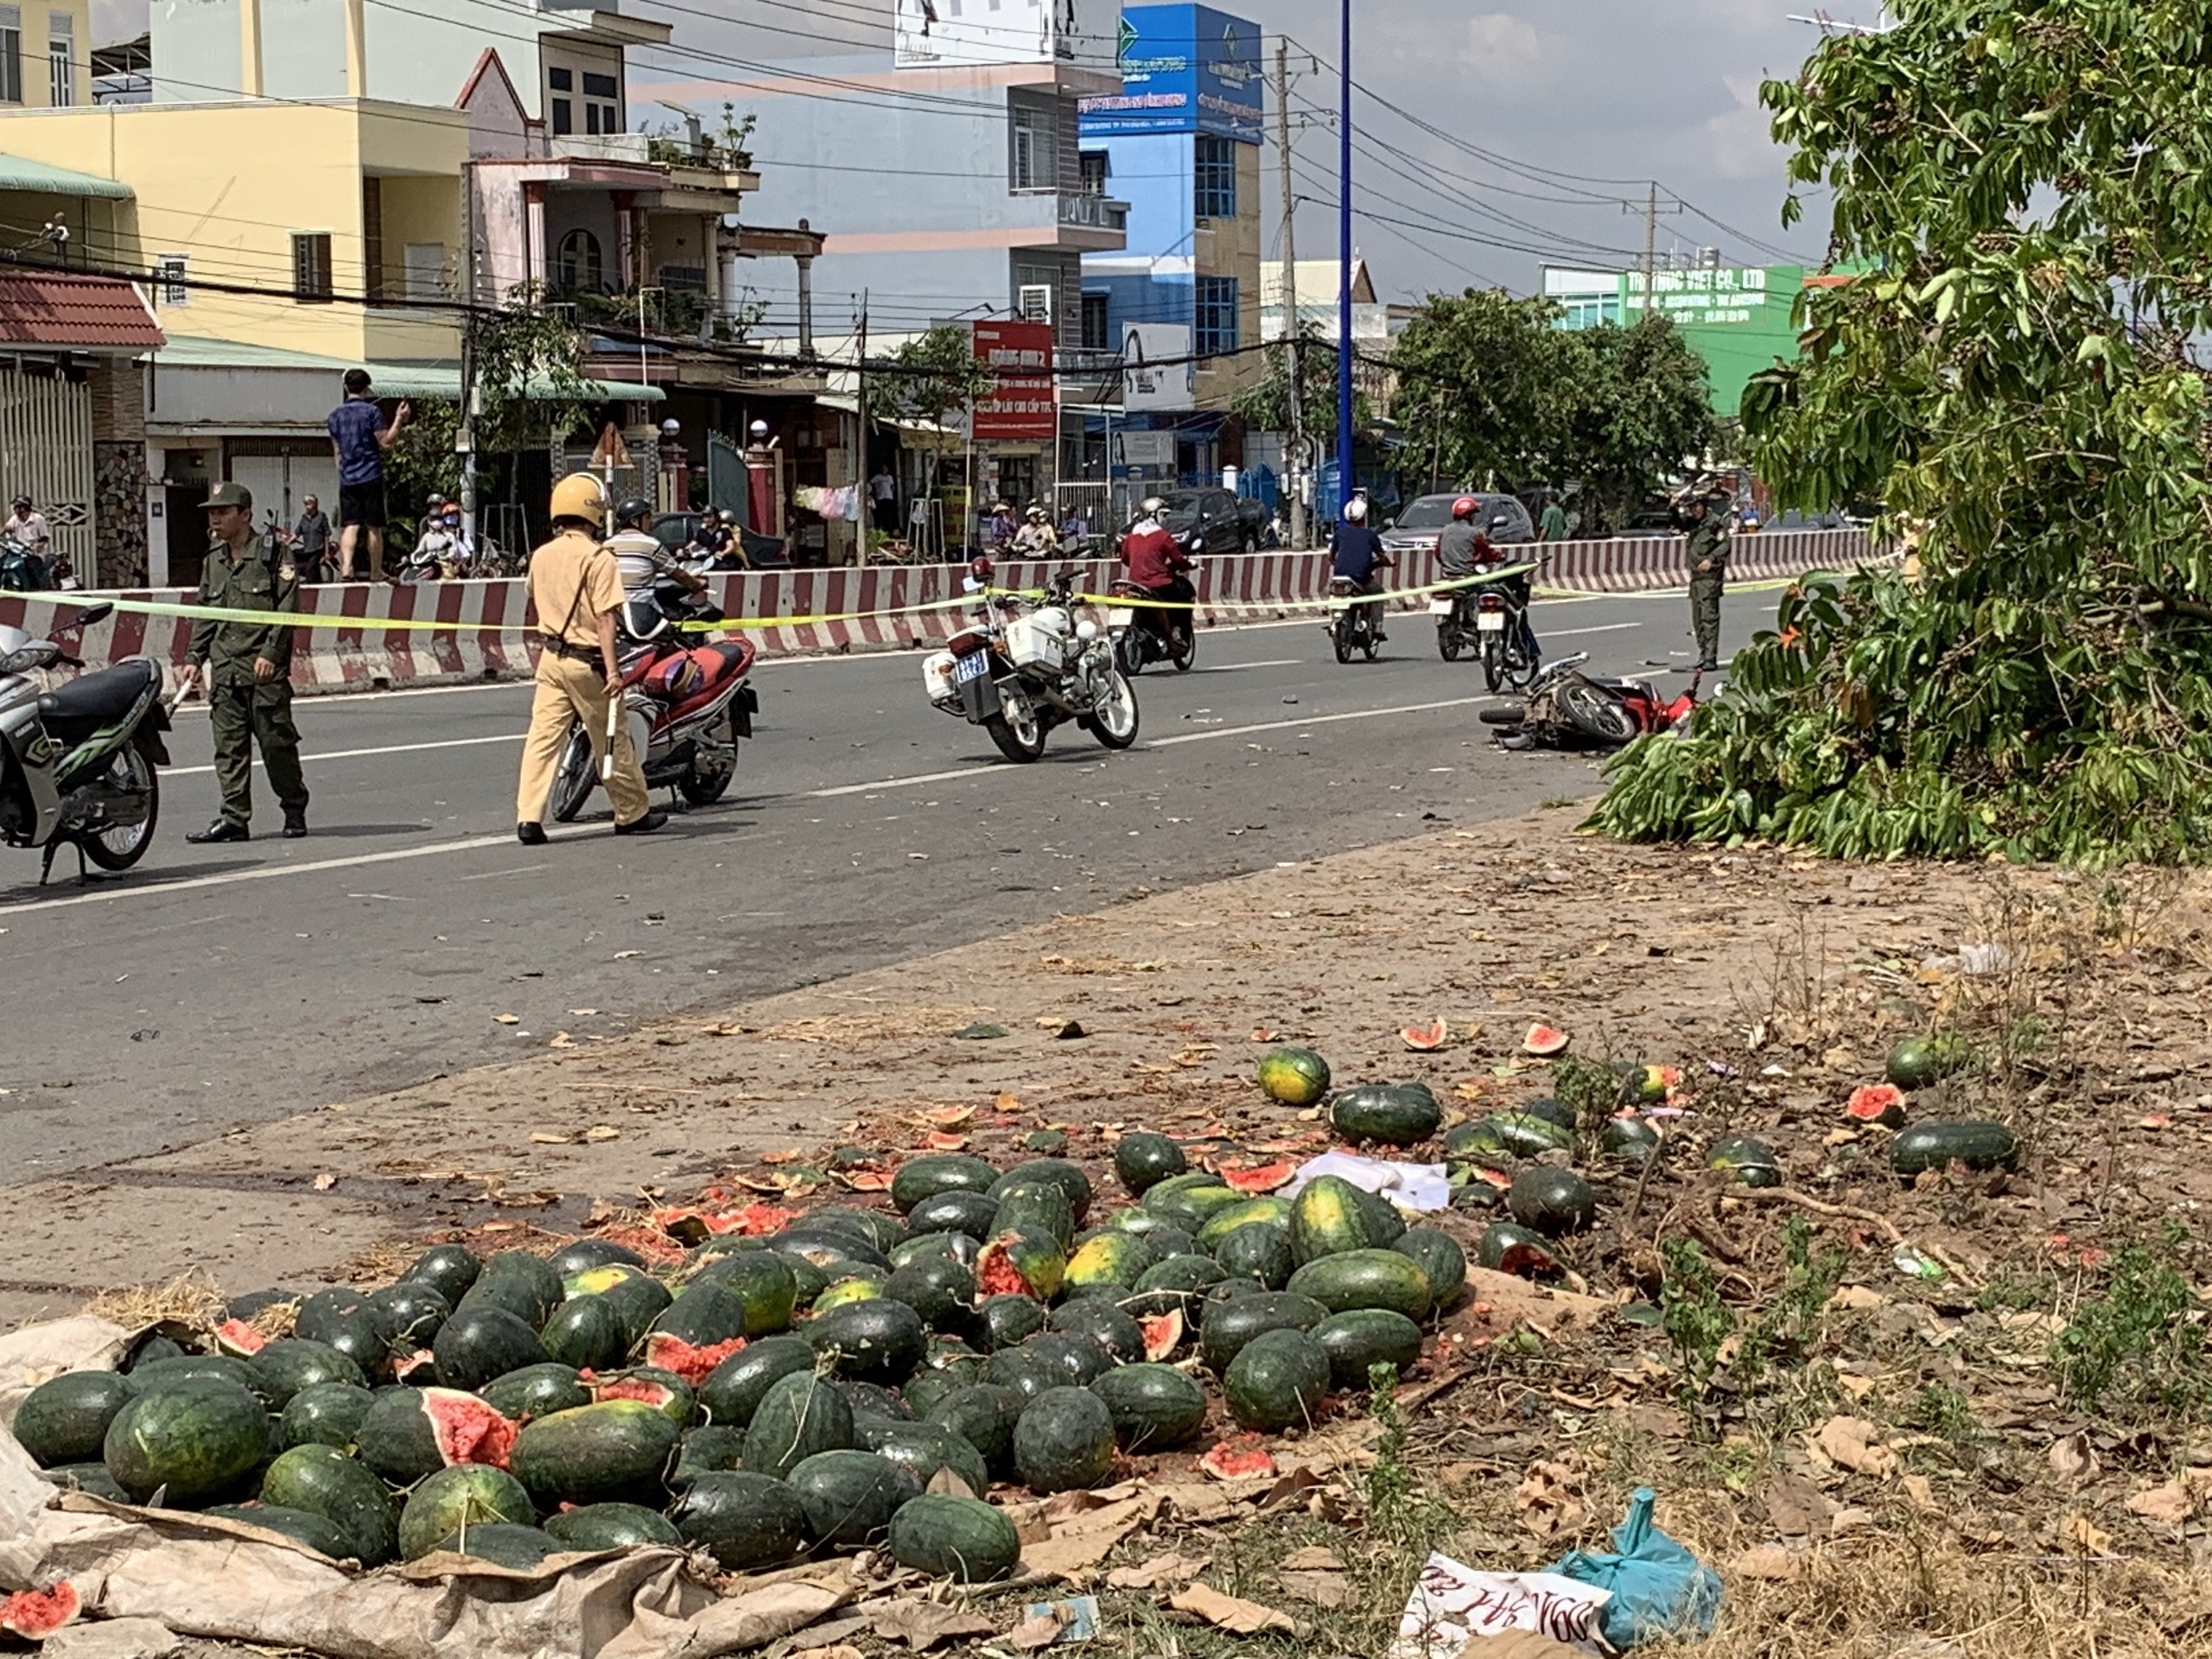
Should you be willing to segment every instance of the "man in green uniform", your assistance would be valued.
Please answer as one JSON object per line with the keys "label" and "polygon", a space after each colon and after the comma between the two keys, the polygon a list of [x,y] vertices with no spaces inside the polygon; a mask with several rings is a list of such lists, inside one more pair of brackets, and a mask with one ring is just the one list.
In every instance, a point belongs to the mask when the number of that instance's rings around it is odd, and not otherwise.
{"label": "man in green uniform", "polygon": [[1568,532],[1567,516],[1556,494],[1548,493],[1539,526],[1539,540],[1545,543],[1560,542],[1567,540]]}
{"label": "man in green uniform", "polygon": [[[183,680],[186,688],[205,681],[222,804],[220,814],[208,828],[186,836],[194,844],[248,841],[251,810],[251,744],[258,744],[269,783],[283,810],[283,836],[293,839],[306,835],[308,796],[298,753],[299,737],[291,713],[289,672],[294,629],[281,623],[214,620],[194,624]],[[276,539],[253,533],[251,494],[244,486],[231,481],[217,487],[205,505],[212,538],[197,597],[200,606],[239,611],[297,613],[299,587],[296,573]]]}
{"label": "man in green uniform", "polygon": [[1702,479],[1675,500],[1675,522],[1686,533],[1689,575],[1688,594],[1700,671],[1718,671],[1721,642],[1720,609],[1730,547],[1726,493]]}

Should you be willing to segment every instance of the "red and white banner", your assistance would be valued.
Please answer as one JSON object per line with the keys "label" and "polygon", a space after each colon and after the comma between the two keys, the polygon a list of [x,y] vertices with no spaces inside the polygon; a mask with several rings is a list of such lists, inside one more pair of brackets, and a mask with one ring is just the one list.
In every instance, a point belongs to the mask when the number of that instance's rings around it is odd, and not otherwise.
{"label": "red and white banner", "polygon": [[1058,420],[1054,371],[1055,330],[1051,323],[976,321],[973,325],[973,353],[996,378],[993,392],[974,403],[971,436],[977,442],[1050,442],[1058,439]]}

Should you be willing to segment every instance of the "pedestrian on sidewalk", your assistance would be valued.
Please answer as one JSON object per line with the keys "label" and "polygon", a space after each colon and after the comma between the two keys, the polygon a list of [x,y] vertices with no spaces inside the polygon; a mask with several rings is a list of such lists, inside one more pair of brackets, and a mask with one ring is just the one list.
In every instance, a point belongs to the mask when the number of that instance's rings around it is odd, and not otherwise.
{"label": "pedestrian on sidewalk", "polygon": [[887,464],[880,463],[870,480],[869,487],[872,504],[872,527],[888,535],[896,535],[900,528],[897,511],[897,482]]}
{"label": "pedestrian on sidewalk", "polygon": [[327,418],[327,425],[340,470],[340,581],[353,581],[358,565],[364,579],[374,580],[382,567],[387,514],[385,457],[404,431],[411,415],[411,404],[402,399],[389,425],[384,422],[367,371],[358,368],[347,371],[343,379],[345,400]]}
{"label": "pedestrian on sidewalk", "polygon": [[327,578],[326,563],[329,549],[332,526],[328,517],[321,510],[318,497],[311,494],[303,498],[302,511],[295,528],[296,566],[304,580],[319,582]]}
{"label": "pedestrian on sidewalk", "polygon": [[1689,574],[1688,595],[1700,670],[1709,672],[1719,671],[1721,643],[1721,610],[1730,543],[1728,493],[1716,480],[1701,478],[1675,499],[1674,512],[1676,526],[1684,531]]}
{"label": "pedestrian on sidewalk", "polygon": [[595,768],[604,772],[618,835],[650,834],[666,824],[666,812],[652,808],[626,720],[617,717],[612,734],[613,766],[606,772],[610,704],[619,709],[624,696],[616,642],[616,619],[625,600],[616,556],[600,542],[608,512],[604,486],[590,474],[574,474],[555,486],[550,504],[554,537],[531,555],[527,578],[528,599],[540,636],[531,723],[525,741],[518,797],[517,836],[524,846],[541,846],[548,840],[543,824],[559,759],[572,724],[580,720],[589,736]]}
{"label": "pedestrian on sidewalk", "polygon": [[1544,499],[1544,506],[1540,523],[1539,540],[1545,543],[1561,542],[1567,538],[1568,530],[1567,517],[1556,493],[1548,493]]}
{"label": "pedestrian on sidewalk", "polygon": [[[215,763],[222,798],[220,813],[207,829],[186,836],[191,844],[250,841],[251,746],[258,745],[269,785],[282,807],[285,838],[306,836],[308,794],[302,771],[289,675],[294,630],[288,622],[219,620],[193,625],[183,687],[206,682]],[[268,613],[296,613],[300,583],[287,551],[273,535],[256,535],[252,521],[253,498],[243,484],[219,484],[205,504],[211,538],[196,600],[202,607]]]}

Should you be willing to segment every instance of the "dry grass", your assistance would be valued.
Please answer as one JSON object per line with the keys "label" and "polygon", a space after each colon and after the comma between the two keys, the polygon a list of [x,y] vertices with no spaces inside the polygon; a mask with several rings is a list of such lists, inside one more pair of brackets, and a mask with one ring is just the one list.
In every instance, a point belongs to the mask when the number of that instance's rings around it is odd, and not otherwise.
{"label": "dry grass", "polygon": [[203,1332],[211,1332],[225,1319],[225,1300],[211,1276],[196,1268],[162,1284],[123,1287],[105,1291],[85,1307],[85,1313],[134,1332],[162,1322],[172,1322]]}

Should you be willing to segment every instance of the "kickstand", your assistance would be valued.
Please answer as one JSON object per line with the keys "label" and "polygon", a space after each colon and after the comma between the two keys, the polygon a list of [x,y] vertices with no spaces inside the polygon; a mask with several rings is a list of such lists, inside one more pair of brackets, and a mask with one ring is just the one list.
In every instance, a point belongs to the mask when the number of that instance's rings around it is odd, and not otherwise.
{"label": "kickstand", "polygon": [[[48,842],[44,849],[40,887],[46,885],[57,854],[64,842],[57,838]],[[78,886],[86,885],[90,880],[82,843],[72,839],[66,843],[76,852],[79,866]]]}

